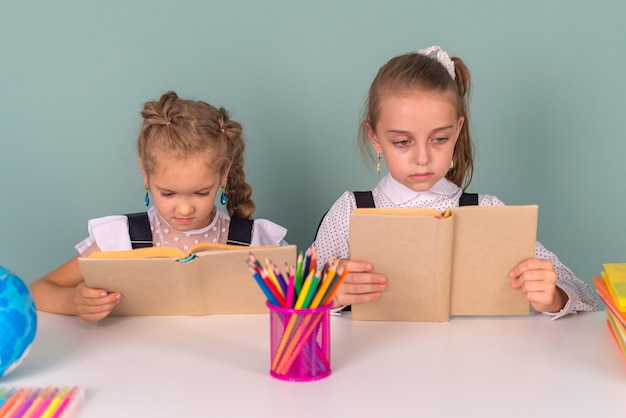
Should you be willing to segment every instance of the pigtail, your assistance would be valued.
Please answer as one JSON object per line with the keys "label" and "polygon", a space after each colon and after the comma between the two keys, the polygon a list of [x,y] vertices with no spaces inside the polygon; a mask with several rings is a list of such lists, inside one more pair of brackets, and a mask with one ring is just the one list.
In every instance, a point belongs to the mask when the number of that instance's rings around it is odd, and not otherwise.
{"label": "pigtail", "polygon": [[225,192],[227,196],[227,209],[230,216],[240,218],[247,219],[251,218],[256,208],[255,204],[251,198],[252,192],[251,186],[245,181],[246,177],[244,169],[244,157],[245,143],[242,136],[242,126],[237,122],[230,119],[228,113],[223,107],[218,110],[218,118],[222,133],[226,142],[230,165],[227,179]]}
{"label": "pigtail", "polygon": [[464,62],[459,57],[451,57],[454,63],[455,73],[455,82],[458,95],[458,102],[457,106],[459,115],[465,119],[458,138],[453,157],[454,167],[447,173],[446,178],[465,190],[469,185],[473,176],[474,162],[474,152],[470,132],[469,104],[470,100],[471,82],[470,72]]}

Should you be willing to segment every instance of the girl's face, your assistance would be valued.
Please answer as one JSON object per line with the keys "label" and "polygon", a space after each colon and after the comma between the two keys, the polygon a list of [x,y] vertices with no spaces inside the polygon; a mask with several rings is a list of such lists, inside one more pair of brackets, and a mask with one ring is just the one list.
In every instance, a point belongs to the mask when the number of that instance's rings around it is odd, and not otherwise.
{"label": "girl's face", "polygon": [[388,170],[394,179],[414,191],[419,192],[430,190],[449,171],[455,145],[464,121],[463,117],[457,117],[456,109],[449,95],[439,92],[424,92],[416,91],[405,96],[391,95],[381,99],[379,116],[375,132],[367,125],[368,136],[376,152],[383,154]]}
{"label": "girl's face", "polygon": [[163,218],[174,228],[179,231],[189,231],[203,228],[210,224],[214,216],[213,209],[216,196],[223,179],[219,173],[209,167],[204,156],[198,156],[182,158],[164,155],[159,158],[154,170],[148,177],[144,171],[144,180],[148,186],[153,198],[156,207]]}

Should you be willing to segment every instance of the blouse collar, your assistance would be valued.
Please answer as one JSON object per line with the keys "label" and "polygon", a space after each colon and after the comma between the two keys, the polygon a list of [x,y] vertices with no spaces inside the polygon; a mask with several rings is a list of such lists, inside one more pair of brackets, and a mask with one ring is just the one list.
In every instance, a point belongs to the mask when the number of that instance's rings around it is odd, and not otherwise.
{"label": "blouse collar", "polygon": [[416,192],[405,186],[396,180],[390,175],[390,174],[386,174],[381,180],[378,185],[384,194],[396,205],[404,204],[414,200],[420,201],[424,201],[436,198],[442,196],[446,196],[453,195],[459,191],[459,187],[444,177],[437,182],[430,190],[423,192]]}
{"label": "blouse collar", "polygon": [[[214,205],[213,209],[214,217],[210,224],[200,229],[185,231],[184,232],[185,235],[188,236],[205,233],[206,232],[215,226],[218,221],[219,215],[218,211],[216,206]],[[155,212],[160,223],[168,226],[169,228],[174,229],[165,219],[160,213],[156,207],[157,206],[152,206],[152,208]]]}

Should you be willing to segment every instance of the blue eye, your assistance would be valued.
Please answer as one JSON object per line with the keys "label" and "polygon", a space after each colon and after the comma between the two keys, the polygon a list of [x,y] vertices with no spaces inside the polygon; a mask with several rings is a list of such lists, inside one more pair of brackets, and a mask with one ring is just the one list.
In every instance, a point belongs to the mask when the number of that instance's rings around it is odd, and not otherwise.
{"label": "blue eye", "polygon": [[409,145],[410,140],[399,140],[401,141],[397,141],[393,142],[394,145],[400,147],[404,147],[408,145]]}
{"label": "blue eye", "polygon": [[449,139],[446,137],[440,137],[438,138],[434,138],[433,141],[439,144],[444,143]]}

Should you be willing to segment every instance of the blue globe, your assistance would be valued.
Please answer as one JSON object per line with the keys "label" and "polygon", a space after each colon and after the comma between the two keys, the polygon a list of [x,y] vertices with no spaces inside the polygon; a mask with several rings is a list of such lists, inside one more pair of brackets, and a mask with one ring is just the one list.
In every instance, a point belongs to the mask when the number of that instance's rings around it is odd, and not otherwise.
{"label": "blue globe", "polygon": [[37,318],[35,305],[29,290],[25,283],[17,276],[0,265],[0,378],[11,372],[20,364],[27,354],[34,340],[37,326]]}

